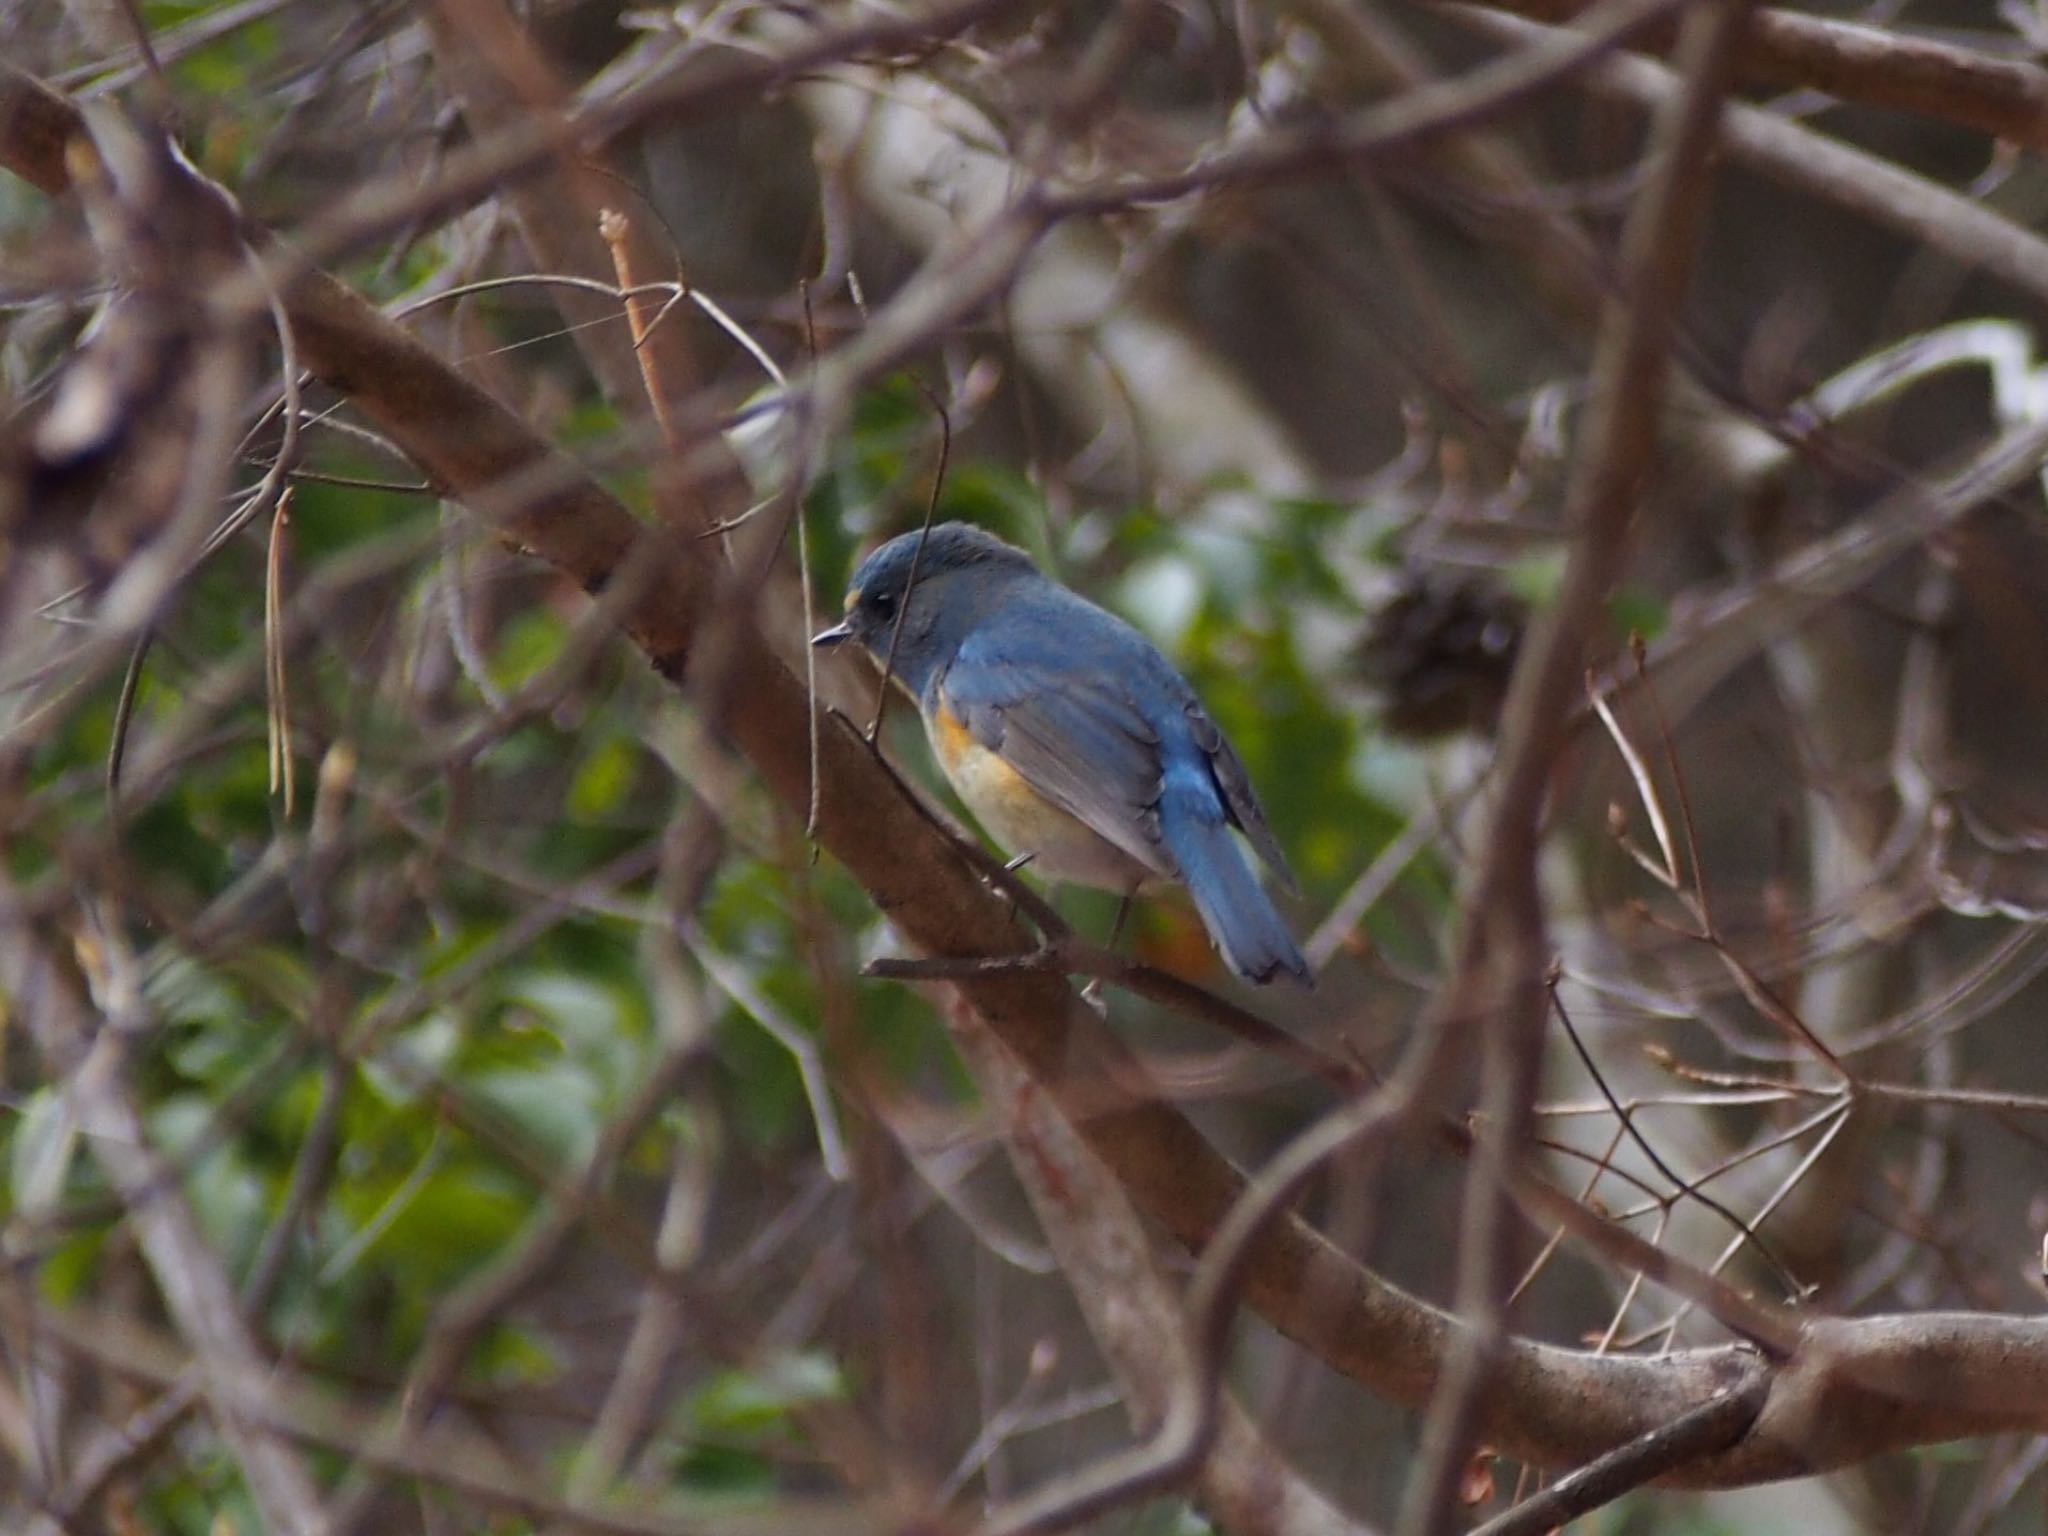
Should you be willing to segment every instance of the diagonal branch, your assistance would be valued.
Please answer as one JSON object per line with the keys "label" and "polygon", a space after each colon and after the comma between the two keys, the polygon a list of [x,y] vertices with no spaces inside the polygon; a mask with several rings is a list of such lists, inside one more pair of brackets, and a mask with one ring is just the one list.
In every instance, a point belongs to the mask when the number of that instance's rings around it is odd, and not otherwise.
{"label": "diagonal branch", "polygon": [[1733,1444],[1754,1425],[1768,1395],[1768,1379],[1761,1370],[1740,1385],[1577,1470],[1475,1530],[1471,1536],[1542,1536],[1681,1466]]}
{"label": "diagonal branch", "polygon": [[[2037,151],[2048,147],[2048,71],[2023,58],[2006,58],[1952,44],[1777,8],[1757,12],[1737,59],[1743,79],[1819,91],[1860,104],[1911,113],[1963,126]],[[1572,22],[1587,9],[1585,0],[1487,0],[1491,7],[1555,25]],[[1672,45],[1674,29],[1662,28],[1646,37],[1644,44],[1661,51]]]}
{"label": "diagonal branch", "polygon": [[[1942,185],[1899,164],[1764,109],[1730,102],[1721,127],[1723,153],[1781,185],[1852,210],[1876,223],[1891,227],[1963,266],[1989,273],[2039,303],[2048,302],[2048,244],[2034,231],[1983,202]],[[1673,71],[1659,62],[1613,51],[1577,77],[1590,91],[1653,109],[1679,87]],[[1483,6],[1452,4],[1447,13],[1476,32],[1520,49],[1554,34],[1555,29]]]}
{"label": "diagonal branch", "polygon": [[1447,1517],[1504,1335],[1511,1252],[1505,1227],[1510,1175],[1528,1144],[1542,1056],[1550,947],[1538,868],[1548,788],[1591,643],[1624,564],[1638,493],[1650,470],[1675,315],[1684,298],[1706,202],[1707,166],[1750,8],[1747,0],[1726,0],[1690,14],[1683,43],[1685,91],[1671,96],[1646,153],[1652,177],[1630,212],[1622,243],[1622,297],[1603,323],[1593,366],[1589,422],[1565,501],[1565,525],[1573,541],[1560,590],[1527,639],[1504,705],[1500,761],[1481,864],[1464,897],[1457,967],[1433,1023],[1482,1020],[1484,1126],[1467,1180],[1460,1244],[1459,1311],[1470,1322],[1426,1425],[1421,1463],[1404,1499],[1402,1531],[1435,1532]]}
{"label": "diagonal branch", "polygon": [[967,1008],[955,1007],[952,1030],[996,1107],[1023,1183],[1071,1287],[1141,1426],[1156,1429],[1152,1439],[1133,1451],[1072,1472],[1035,1494],[996,1510],[981,1528],[981,1536],[1070,1529],[1093,1516],[1184,1485],[1221,1530],[1368,1536],[1296,1473],[1219,1382],[1205,1342],[1191,1338],[1187,1318],[1127,1193],[1077,1134],[1077,1128]]}
{"label": "diagonal branch", "polygon": [[[434,485],[515,543],[596,593],[638,561],[620,627],[667,678],[684,677],[718,579],[710,547],[656,534],[512,413],[330,276],[306,270],[283,295],[303,362],[399,443]],[[1731,1450],[1680,1473],[1686,1483],[1725,1487],[1837,1466],[1889,1449],[2008,1429],[2048,1432],[2048,1328],[2024,1317],[1911,1317],[1810,1321],[1797,1351],[1775,1370],[1772,1399],[1756,1430]],[[1244,1187],[1244,1179],[1174,1107],[1117,1090],[1141,1075],[1130,1055],[1058,978],[1026,973],[973,978],[957,985],[977,1016],[1050,1094],[1083,1107],[1076,1122],[1146,1215],[1184,1247],[1204,1246]],[[829,719],[820,735],[820,837],[921,952],[952,955],[1027,952],[1031,942],[964,852],[849,725]],[[1748,1352],[1730,1348],[1681,1351],[1655,1359],[1609,1357],[1509,1338],[1481,1431],[1502,1452],[1545,1466],[1576,1466],[1697,1406],[1744,1374]],[[1244,1299],[1334,1368],[1400,1404],[1426,1402],[1460,1325],[1349,1260],[1304,1222],[1278,1219],[1248,1259]],[[777,797],[801,814],[811,791],[807,695],[743,606],[727,610],[731,678],[719,727]],[[64,189],[61,147],[78,122],[70,102],[0,63],[0,163],[55,193]],[[966,263],[935,263],[877,317],[874,349],[833,354],[851,377],[909,343],[915,321],[957,312],[978,284],[1001,280],[1002,264],[985,253]],[[1870,1360],[1910,1359],[1913,1373],[1860,1369]],[[1940,1380],[1974,1384],[1954,1399],[1931,1389]]]}
{"label": "diagonal branch", "polygon": [[59,940],[33,925],[10,888],[0,886],[0,990],[19,1008],[54,1080],[65,1083],[69,1112],[122,1201],[167,1311],[194,1356],[201,1391],[269,1529],[282,1533],[312,1532],[322,1517],[321,1499],[311,1474],[292,1445],[250,1416],[247,1405],[262,1399],[272,1371],[243,1318],[233,1285],[185,1196],[177,1170],[152,1143],[129,1070],[127,1032],[122,1022],[102,1019],[88,1001],[84,977],[59,958]]}

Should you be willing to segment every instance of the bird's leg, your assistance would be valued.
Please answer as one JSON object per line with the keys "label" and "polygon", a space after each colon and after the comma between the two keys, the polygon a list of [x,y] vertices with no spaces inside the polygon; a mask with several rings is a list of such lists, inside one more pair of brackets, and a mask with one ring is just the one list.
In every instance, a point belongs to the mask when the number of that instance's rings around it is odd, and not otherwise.
{"label": "bird's leg", "polygon": [[[1133,892],[1125,892],[1120,900],[1105,947],[1106,951],[1114,953],[1133,904],[1134,896]],[[1099,976],[1090,978],[1081,989],[1081,998],[1099,1012],[1107,1013],[1101,998],[1102,981]]]}

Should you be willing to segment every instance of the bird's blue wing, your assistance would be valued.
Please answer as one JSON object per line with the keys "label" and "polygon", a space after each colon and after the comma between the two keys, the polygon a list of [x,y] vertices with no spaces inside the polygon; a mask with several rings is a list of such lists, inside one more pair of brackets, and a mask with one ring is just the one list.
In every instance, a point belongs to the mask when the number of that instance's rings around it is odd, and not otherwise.
{"label": "bird's blue wing", "polygon": [[1243,831],[1260,857],[1287,890],[1298,895],[1299,888],[1277,838],[1271,828],[1251,784],[1249,773],[1227,737],[1196,700],[1190,698],[1186,706],[1191,734],[1205,756],[1231,821]]}
{"label": "bird's blue wing", "polygon": [[1134,631],[1127,635],[1109,616],[1077,604],[1059,604],[967,638],[949,668],[934,681],[940,706],[1039,792],[1146,867],[1185,883],[1213,939],[1239,974],[1261,982],[1283,973],[1308,982],[1312,973],[1230,835],[1231,824],[1243,828],[1263,857],[1285,877],[1286,865],[1235,751],[1170,664]]}
{"label": "bird's blue wing", "polygon": [[977,741],[1013,767],[1031,786],[1146,867],[1167,875],[1178,872],[1160,839],[1158,811],[1163,769],[1159,735],[1117,685],[1012,654],[1000,654],[971,637],[938,682],[943,705],[969,729]]}

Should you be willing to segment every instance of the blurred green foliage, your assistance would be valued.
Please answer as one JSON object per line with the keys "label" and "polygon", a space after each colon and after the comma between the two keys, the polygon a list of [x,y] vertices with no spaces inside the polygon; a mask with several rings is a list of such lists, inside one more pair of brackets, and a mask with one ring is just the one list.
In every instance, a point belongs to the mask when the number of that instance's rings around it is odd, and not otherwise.
{"label": "blurred green foliage", "polygon": [[[396,1396],[449,1299],[502,1263],[584,1173],[675,1037],[650,986],[649,951],[671,929],[661,850],[696,802],[704,743],[677,745],[677,700],[616,644],[570,667],[588,605],[541,573],[473,546],[455,566],[432,499],[308,482],[293,505],[285,582],[301,621],[286,667],[300,791],[289,812],[270,785],[262,675],[264,528],[252,529],[195,577],[155,633],[135,699],[117,823],[104,791],[119,669],[53,709],[24,791],[44,806],[40,833],[9,845],[13,875],[47,896],[85,849],[112,850],[148,1023],[131,1048],[150,1128],[229,1275],[262,1288],[261,1331],[304,1368],[373,1401]],[[1307,890],[1302,912],[1322,910],[1401,824],[1353,771],[1361,706],[1320,677],[1303,652],[1302,616],[1343,624],[1349,599],[1317,552],[1346,511],[1308,502],[1270,509],[1266,534],[1195,532],[1146,507],[1056,527],[1027,476],[957,453],[939,493],[938,516],[971,518],[1027,545],[1077,587],[1115,605],[1131,580],[1183,594],[1168,629],[1140,610],[1241,748]],[[689,915],[693,936],[745,975],[765,1005],[806,1031],[847,1007],[849,1033],[824,1043],[843,1066],[961,1102],[972,1090],[926,1001],[916,991],[821,973],[805,923],[831,931],[846,968],[895,944],[864,891],[808,849],[789,814],[752,789],[717,818],[728,847]],[[691,1148],[715,1142],[768,1193],[817,1177],[813,1109],[789,1052],[704,976],[709,1048],[686,1072],[697,1089],[640,1126],[591,1193],[644,1207]],[[724,1360],[712,1348],[660,1443],[677,1490],[729,1497],[772,1492],[803,1447],[805,1411],[865,1391],[858,1360],[813,1351]],[[0,1118],[1,1217],[52,1303],[105,1294],[136,1262],[109,1191],[47,1085],[23,1085]],[[870,393],[804,508],[815,590],[828,609],[861,551],[924,516],[938,436],[923,393],[899,378]],[[560,1316],[514,1306],[492,1320],[465,1356],[459,1391],[487,1395],[558,1390],[578,1345]],[[207,1453],[149,1481],[150,1518],[180,1532],[252,1519],[231,1463]],[[899,708],[892,738],[910,771],[940,793],[914,720]],[[386,474],[352,448],[314,445],[312,465],[340,474]],[[647,1264],[627,1237],[590,1266]],[[344,787],[316,787],[338,751],[353,765]],[[450,635],[462,622],[483,670],[473,676]],[[1105,901],[1064,895],[1089,922],[1107,922]],[[754,1202],[743,1180],[720,1194],[740,1214]],[[1120,999],[1140,1028],[1159,1022]]]}
{"label": "blurred green foliage", "polygon": [[[927,990],[860,979],[862,962],[902,947],[877,905],[568,582],[488,540],[309,378],[281,575],[293,798],[275,782],[265,634],[268,518],[184,577],[148,626],[124,723],[122,654],[65,658],[6,725],[33,745],[0,779],[5,867],[62,983],[122,1033],[92,1066],[135,1096],[147,1134],[283,1384],[304,1383],[347,1426],[284,1426],[328,1492],[387,1484],[356,1527],[539,1533],[568,1523],[371,1466],[388,1437],[455,1427],[538,1487],[772,1520],[778,1497],[1009,1494],[1128,1442],[1132,1427],[1021,1198]],[[1454,897],[1446,760],[1393,739],[1368,683],[1451,671],[1430,632],[1375,674],[1362,636],[1425,523],[1454,571],[1540,610],[1556,601],[1566,562],[1551,504],[1568,447],[1533,400],[1582,366],[1592,333],[1548,292],[1490,270],[1498,217],[1584,222],[1592,250],[1619,227],[1624,120],[1605,109],[1518,118],[1544,182],[1526,200],[1360,160],[1329,201],[1302,175],[1278,199],[1234,176],[1227,206],[1181,197],[1084,224],[1117,283],[1030,338],[1003,328],[1041,303],[987,305],[917,361],[971,402],[945,423],[920,375],[896,373],[862,392],[797,508],[813,607],[831,614],[861,553],[932,516],[989,527],[1155,638],[1238,746],[1304,889],[1282,905],[1306,938],[1427,805],[1447,823],[1354,926],[1315,1000],[1259,998],[1370,1064],[1430,992]],[[192,157],[290,245],[361,190],[380,212],[319,255],[648,518],[664,438],[595,391],[548,283],[496,282],[535,266],[517,215],[437,187],[488,136],[441,73],[452,30],[478,46],[493,8],[170,0],[62,5],[0,13],[0,35],[78,98],[163,113]],[[1009,187],[1188,162],[1320,122],[1355,83],[1310,13],[1171,6],[1090,40],[1098,6],[917,51],[872,50],[780,81],[757,102],[700,99],[609,139],[633,219],[695,241],[657,183],[720,233],[754,161],[723,139],[714,175],[661,162],[694,113],[739,136],[872,69],[907,100],[928,83],[989,120],[957,153],[1016,155]],[[0,998],[0,1251],[16,1290],[75,1320],[120,1319],[190,1357],[134,1207],[154,1193],[114,1188],[78,1101],[32,1037],[36,998]],[[1313,495],[1155,477],[1135,412],[1074,434],[1024,346],[1060,331],[1082,369],[1142,381],[1102,340],[1126,303],[1185,314],[1316,470],[1377,489]],[[1771,384],[1759,429],[1848,336],[1902,251],[1860,244],[1818,277],[1761,260],[1808,237],[1729,202],[1701,267],[1701,310],[1732,280],[1746,291],[1726,349],[1687,312],[1681,362]],[[832,8],[509,6],[537,43],[519,88],[615,108],[650,58],[759,63]],[[0,177],[0,248],[10,271],[0,386],[32,410],[123,271],[108,236],[72,245],[89,198],[50,198]],[[262,1530],[242,1473],[204,1403],[125,1456],[111,1492],[66,1527],[231,1536]],[[1234,1360],[1284,1452],[1316,1441],[1355,1495],[1395,1505],[1413,1420],[1312,1378],[1250,1327]],[[4,1454],[67,1473],[72,1430],[119,1431],[166,1383],[82,1351],[60,1371],[26,1348],[8,1357]],[[863,268],[881,294],[917,256],[814,127],[771,122],[799,145],[800,270]],[[1415,1158],[1398,1190],[1318,1188],[1334,1238],[1438,1280],[1452,1250],[1447,1176]],[[1222,1151],[1252,1160],[1328,1100],[1262,1058],[1246,1080],[1190,1075],[1187,1108]],[[793,367],[869,318],[799,287],[747,238],[738,315]],[[707,328],[703,383],[734,443],[771,494],[792,446],[752,362]],[[1142,901],[1126,942],[1198,982],[1233,989],[1183,900]],[[1104,1004],[1113,1028],[1172,1068],[1225,1055],[1208,1028],[1119,993]],[[1660,1490],[1581,1521],[1600,1536],[1752,1528]],[[640,1431],[586,1465],[641,1330],[657,1339]],[[950,806],[912,711],[893,700],[882,744],[902,771]],[[805,1050],[822,1059],[858,1177],[831,1180]],[[1115,1511],[1099,1528],[1163,1536],[1213,1529],[1184,1499]],[[2013,200],[2028,169],[1977,148],[1936,177]],[[1671,622],[1665,594],[1642,584],[1609,599],[1612,627],[1653,639]],[[1899,434],[1953,437],[1947,416],[1898,413],[1881,434],[1888,475],[1921,477]],[[1956,1226],[1938,1257],[1973,1282],[2016,1265]],[[980,212],[936,163],[914,188],[963,232]],[[1977,1447],[1913,1455],[1913,1521],[1935,1527],[1932,1469]],[[1901,326],[1958,279],[1916,255]],[[239,493],[280,445],[267,415],[231,466]],[[1061,890],[1058,903],[1092,935],[1108,931],[1113,898]],[[1537,1293],[1514,1324],[1573,1338]],[[434,1343],[460,1340],[448,1380],[424,1380]],[[1793,300],[1760,327],[1749,302],[1769,284]],[[1364,1409],[1360,1424],[1311,1422],[1333,1401]],[[1745,1136],[1775,1111],[1756,1104],[1725,1123]]]}

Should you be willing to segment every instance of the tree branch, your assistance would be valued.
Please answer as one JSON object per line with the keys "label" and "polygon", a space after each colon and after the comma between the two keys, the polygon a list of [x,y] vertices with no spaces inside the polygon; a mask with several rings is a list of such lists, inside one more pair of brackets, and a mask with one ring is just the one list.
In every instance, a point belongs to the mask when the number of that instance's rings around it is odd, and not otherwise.
{"label": "tree branch", "polygon": [[[330,276],[306,271],[286,288],[285,300],[304,363],[392,437],[441,492],[460,500],[501,535],[597,593],[632,559],[652,565],[620,625],[666,677],[682,678],[717,578],[708,547],[649,533],[623,506],[510,412]],[[1674,1479],[1696,1486],[1730,1486],[1824,1469],[1891,1449],[2007,1429],[2048,1432],[2048,1327],[2028,1317],[1907,1317],[1809,1322],[1801,1348],[1775,1370],[1772,1400],[1756,1430],[1727,1452],[1688,1467]],[[1117,1091],[1139,1069],[1091,1011],[1057,978],[1030,974],[981,977],[958,984],[977,1014],[1052,1095],[1085,1103],[1080,1129],[1148,1216],[1187,1248],[1201,1248],[1245,1185],[1241,1176],[1173,1107]],[[820,836],[920,952],[975,956],[1028,951],[1031,942],[964,853],[851,727],[832,718],[820,734]],[[1619,1358],[1510,1339],[1480,1427],[1490,1444],[1539,1466],[1575,1466],[1680,1416],[1745,1374],[1745,1350],[1691,1349],[1655,1359]],[[1246,1301],[1333,1367],[1392,1400],[1414,1407],[1429,1397],[1459,1324],[1350,1261],[1303,1221],[1281,1218],[1257,1247],[1246,1272]],[[778,797],[801,814],[811,789],[805,692],[775,654],[802,642],[788,624],[772,644],[731,611],[732,683],[720,727]],[[61,146],[77,121],[69,102],[0,63],[0,163],[55,192],[63,190]],[[917,321],[952,312],[964,301],[959,270],[948,264],[925,272],[875,320],[884,342],[852,359],[869,364],[908,344]],[[1892,1371],[1857,1374],[1866,1345],[1884,1366],[1899,1358],[2003,1390],[1954,1402],[1894,1393]],[[976,283],[1001,273],[992,257],[969,274]]]}
{"label": "tree branch", "polygon": [[[1737,59],[1743,79],[1816,90],[1848,101],[1943,120],[2036,150],[2048,149],[2048,70],[2022,58],[2003,58],[1942,42],[1776,8],[1758,10]],[[1490,7],[1551,24],[1571,24],[1588,9],[1586,0],[1483,0]],[[1635,46],[1666,52],[1675,40],[1675,28],[1666,26],[1638,40]]]}
{"label": "tree branch", "polygon": [[[273,1372],[242,1317],[233,1286],[184,1194],[178,1170],[152,1143],[129,1071],[127,1034],[120,1021],[105,1020],[88,1004],[84,979],[56,956],[55,941],[36,929],[9,886],[0,886],[0,990],[19,1008],[55,1082],[65,1083],[69,1113],[122,1201],[164,1305],[193,1355],[205,1401],[269,1529],[282,1533],[312,1532],[323,1515],[317,1485],[294,1449],[251,1414],[250,1406],[261,1399]],[[132,990],[133,977],[117,984]]]}
{"label": "tree branch", "polygon": [[1542,1536],[1685,1464],[1737,1442],[1756,1421],[1770,1389],[1767,1375],[1761,1368],[1744,1383],[1577,1470],[1473,1531],[1470,1536]]}
{"label": "tree branch", "polygon": [[[1880,157],[1760,108],[1731,102],[1721,124],[1722,150],[1732,159],[1785,186],[1825,200],[1904,233],[1967,268],[1986,271],[2041,304],[2048,304],[2048,241],[1990,207]],[[1679,87],[1674,72],[1655,61],[1612,52],[1577,78],[1590,90],[1652,109]],[[1522,46],[1555,30],[1476,5],[1451,4],[1445,9],[1480,33],[1506,44]]]}
{"label": "tree branch", "polygon": [[1674,317],[1685,296],[1706,201],[1707,165],[1750,8],[1748,0],[1723,0],[1690,14],[1683,46],[1685,89],[1669,97],[1644,157],[1651,177],[1632,207],[1621,245],[1622,295],[1603,325],[1593,366],[1590,414],[1565,498],[1564,525],[1572,541],[1561,587],[1526,639],[1504,704],[1499,764],[1481,862],[1461,902],[1462,930],[1455,972],[1430,1023],[1443,1029],[1478,1020],[1484,1042],[1483,1127],[1466,1185],[1458,1289],[1459,1312],[1471,1325],[1433,1402],[1418,1467],[1404,1500],[1402,1532],[1434,1532],[1446,1520],[1504,1332],[1511,1252],[1505,1226],[1510,1177],[1529,1140],[1547,1022],[1550,948],[1538,869],[1549,784],[1594,635],[1625,564],[1637,495],[1651,468]]}
{"label": "tree branch", "polygon": [[1223,1531],[1256,1530],[1278,1536],[1367,1536],[1288,1465],[1221,1384],[1205,1342],[1191,1337],[1183,1308],[1123,1187],[1081,1138],[1075,1125],[968,1008],[957,1005],[949,1011],[954,1035],[992,1099],[1023,1183],[1074,1297],[1117,1376],[1139,1426],[1156,1432],[1136,1449],[1062,1476],[1046,1488],[994,1511],[979,1536],[1019,1536],[1068,1529],[1097,1514],[1185,1484]]}

